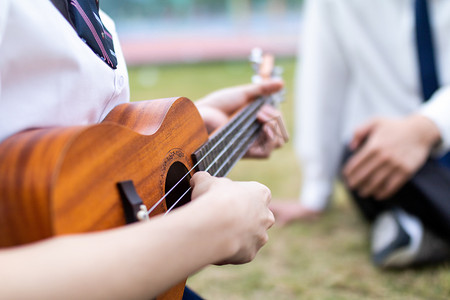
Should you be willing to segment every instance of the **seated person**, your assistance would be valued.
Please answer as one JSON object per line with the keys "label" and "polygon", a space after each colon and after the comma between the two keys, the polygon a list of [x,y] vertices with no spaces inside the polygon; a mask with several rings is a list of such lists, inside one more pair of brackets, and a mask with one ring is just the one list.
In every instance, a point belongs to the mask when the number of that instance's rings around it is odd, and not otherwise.
{"label": "seated person", "polygon": [[345,1],[311,0],[306,2],[299,75],[296,117],[296,144],[303,172],[300,202],[273,203],[271,207],[279,223],[284,224],[297,220],[318,218],[326,208],[332,195],[334,179],[341,174],[365,218],[373,222],[372,257],[375,264],[382,267],[404,267],[427,262],[445,259],[449,256],[450,228],[450,172],[445,161],[438,159],[450,150],[450,52],[446,50],[450,20],[450,13],[439,13],[450,10],[450,3],[443,1],[387,1],[351,0]]}

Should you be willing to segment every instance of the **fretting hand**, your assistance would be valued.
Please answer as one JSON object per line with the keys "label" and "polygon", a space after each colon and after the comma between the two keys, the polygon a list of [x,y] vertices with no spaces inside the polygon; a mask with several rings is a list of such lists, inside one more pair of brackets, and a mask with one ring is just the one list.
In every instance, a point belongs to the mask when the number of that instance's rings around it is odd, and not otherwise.
{"label": "fretting hand", "polygon": [[[260,83],[255,83],[218,90],[195,102],[197,107],[205,123],[207,129],[210,133],[227,123],[230,117],[238,110],[258,97],[271,94],[280,91],[283,86],[283,82],[279,80],[267,80]],[[273,150],[283,145],[286,141],[286,135],[283,130],[284,126],[283,120],[280,111],[268,105],[264,105],[258,113],[257,117],[260,122],[264,124],[262,133],[249,150],[246,157],[268,157]]]}

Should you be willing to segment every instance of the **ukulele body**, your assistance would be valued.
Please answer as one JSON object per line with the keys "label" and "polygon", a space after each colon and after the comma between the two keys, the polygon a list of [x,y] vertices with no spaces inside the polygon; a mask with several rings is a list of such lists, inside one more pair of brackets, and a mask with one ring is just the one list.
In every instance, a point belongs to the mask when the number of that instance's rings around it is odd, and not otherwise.
{"label": "ukulele body", "polygon": [[[193,166],[191,154],[209,139],[202,119],[193,103],[185,98],[164,99],[123,104],[113,109],[102,123],[90,126],[68,127],[30,130],[19,133],[9,138],[0,144],[0,247],[4,247],[25,244],[60,235],[98,231],[126,225],[125,216],[121,197],[117,185],[120,182],[131,180],[138,194],[146,206],[150,208],[163,197],[170,187],[188,173],[182,181],[181,187],[188,189]],[[171,199],[164,200],[153,210],[150,216],[165,212],[180,195],[173,195]],[[184,287],[184,282],[168,292],[175,293],[166,295],[170,299],[181,298]]]}

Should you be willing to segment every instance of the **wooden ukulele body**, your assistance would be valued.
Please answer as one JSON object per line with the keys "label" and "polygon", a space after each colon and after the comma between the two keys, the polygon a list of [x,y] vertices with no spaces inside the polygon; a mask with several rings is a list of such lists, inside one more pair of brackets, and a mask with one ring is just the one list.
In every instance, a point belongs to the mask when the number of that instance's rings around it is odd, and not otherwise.
{"label": "wooden ukulele body", "polygon": [[[194,104],[186,98],[173,98],[122,104],[112,110],[102,123],[89,126],[53,128],[30,130],[16,134],[0,144],[0,247],[4,247],[25,244],[64,234],[81,233],[110,229],[126,224],[121,197],[116,184],[131,179],[138,194],[149,209],[167,192],[168,182],[176,181],[194,167],[191,154],[209,138],[203,122]],[[175,299],[181,297],[184,287],[184,281],[159,298]],[[163,200],[149,216],[166,212],[168,204]],[[189,186],[189,176],[184,179],[184,185]]]}

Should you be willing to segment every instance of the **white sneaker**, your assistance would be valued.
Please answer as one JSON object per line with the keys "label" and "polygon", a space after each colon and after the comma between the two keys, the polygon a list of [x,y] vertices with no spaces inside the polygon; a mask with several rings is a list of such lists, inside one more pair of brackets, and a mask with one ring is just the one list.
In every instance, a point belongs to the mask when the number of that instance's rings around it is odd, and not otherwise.
{"label": "white sneaker", "polygon": [[421,221],[416,217],[407,213],[401,209],[396,208],[379,215],[373,224],[371,240],[371,245],[372,259],[375,265],[384,268],[401,268],[415,265],[442,261],[450,258],[450,247],[445,241],[437,237],[429,231],[424,229]]}

